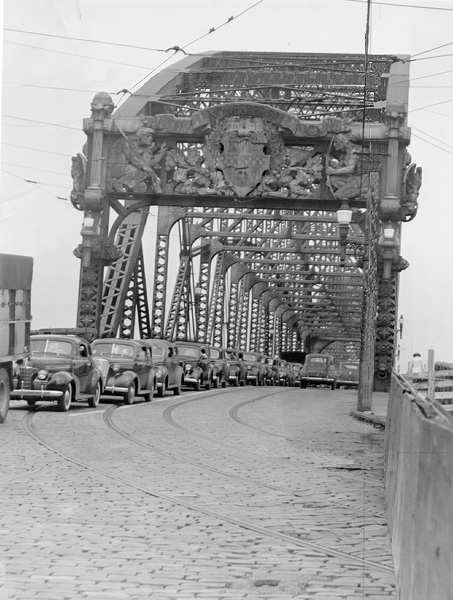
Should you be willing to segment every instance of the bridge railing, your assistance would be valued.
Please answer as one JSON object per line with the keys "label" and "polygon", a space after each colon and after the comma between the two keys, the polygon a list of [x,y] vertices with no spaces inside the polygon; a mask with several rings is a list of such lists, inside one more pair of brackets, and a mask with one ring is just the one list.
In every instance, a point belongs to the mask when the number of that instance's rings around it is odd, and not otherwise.
{"label": "bridge railing", "polygon": [[431,401],[422,393],[418,391],[403,377],[393,374],[392,378],[387,416],[385,441],[386,469],[385,481],[388,516],[400,600],[444,600],[452,597],[453,579],[453,419],[436,399]]}

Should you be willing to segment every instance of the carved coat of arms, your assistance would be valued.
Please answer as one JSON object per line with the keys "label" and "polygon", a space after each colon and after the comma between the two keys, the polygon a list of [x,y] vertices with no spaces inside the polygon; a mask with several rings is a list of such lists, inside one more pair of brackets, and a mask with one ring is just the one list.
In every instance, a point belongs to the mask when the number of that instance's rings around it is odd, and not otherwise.
{"label": "carved coat of arms", "polygon": [[212,168],[222,171],[225,182],[230,184],[238,196],[243,197],[253,191],[261,181],[265,172],[269,171],[273,152],[271,147],[276,134],[271,127],[258,117],[239,117],[235,116],[227,118],[210,133],[207,137],[205,148],[205,157]]}

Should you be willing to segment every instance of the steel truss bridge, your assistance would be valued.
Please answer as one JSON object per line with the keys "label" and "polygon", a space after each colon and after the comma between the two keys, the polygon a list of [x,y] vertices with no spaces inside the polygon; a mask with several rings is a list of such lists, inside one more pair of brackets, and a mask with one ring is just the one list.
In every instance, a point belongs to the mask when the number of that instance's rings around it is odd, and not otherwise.
{"label": "steel truss bridge", "polygon": [[[401,225],[415,217],[421,174],[407,152],[411,132],[406,123],[409,74],[407,56],[322,54],[215,52],[186,57],[149,80],[114,112],[111,96],[100,91],[92,101],[91,116],[83,121],[88,143],[73,160],[71,202],[83,214],[82,242],[74,252],[81,260],[77,326],[90,339],[101,336],[180,339],[193,339],[219,346],[240,348],[272,355],[290,351],[329,352],[339,359],[362,360],[361,389],[386,388],[394,360],[399,272],[408,266],[398,251]],[[151,206],[158,206],[154,257],[144,251],[143,236]]]}

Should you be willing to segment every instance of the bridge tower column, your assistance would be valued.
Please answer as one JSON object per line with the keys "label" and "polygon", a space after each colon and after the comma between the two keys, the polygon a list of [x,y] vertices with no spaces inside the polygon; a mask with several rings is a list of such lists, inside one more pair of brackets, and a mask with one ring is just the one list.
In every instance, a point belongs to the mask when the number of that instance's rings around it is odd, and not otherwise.
{"label": "bridge tower column", "polygon": [[116,249],[108,245],[109,206],[105,199],[105,181],[106,171],[104,156],[104,132],[110,128],[110,117],[114,107],[111,97],[105,93],[97,93],[91,105],[91,118],[85,121],[84,128],[88,138],[84,154],[79,154],[73,158],[72,176],[74,184],[71,199],[73,206],[84,213],[83,223],[81,232],[82,242],[74,252],[81,261],[76,323],[76,328],[83,331],[86,338],[90,340],[99,335],[100,327],[104,267],[117,257]]}

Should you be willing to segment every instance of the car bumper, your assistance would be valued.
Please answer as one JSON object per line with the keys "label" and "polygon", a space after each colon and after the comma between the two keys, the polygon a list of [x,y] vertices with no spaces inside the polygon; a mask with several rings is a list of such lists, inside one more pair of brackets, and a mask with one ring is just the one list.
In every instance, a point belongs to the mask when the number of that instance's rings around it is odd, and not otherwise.
{"label": "car bumper", "polygon": [[35,390],[23,389],[21,390],[15,390],[11,391],[10,396],[11,399],[18,399],[16,400],[31,398],[35,399],[38,398],[57,398],[63,396],[63,391],[59,390],[51,390],[45,389]]}
{"label": "car bumper", "polygon": [[126,393],[129,389],[129,387],[119,386],[112,386],[106,385],[103,391],[103,394],[119,394]]}
{"label": "car bumper", "polygon": [[335,383],[334,379],[318,377],[302,377],[300,382],[315,383],[323,384],[327,385],[331,385]]}

